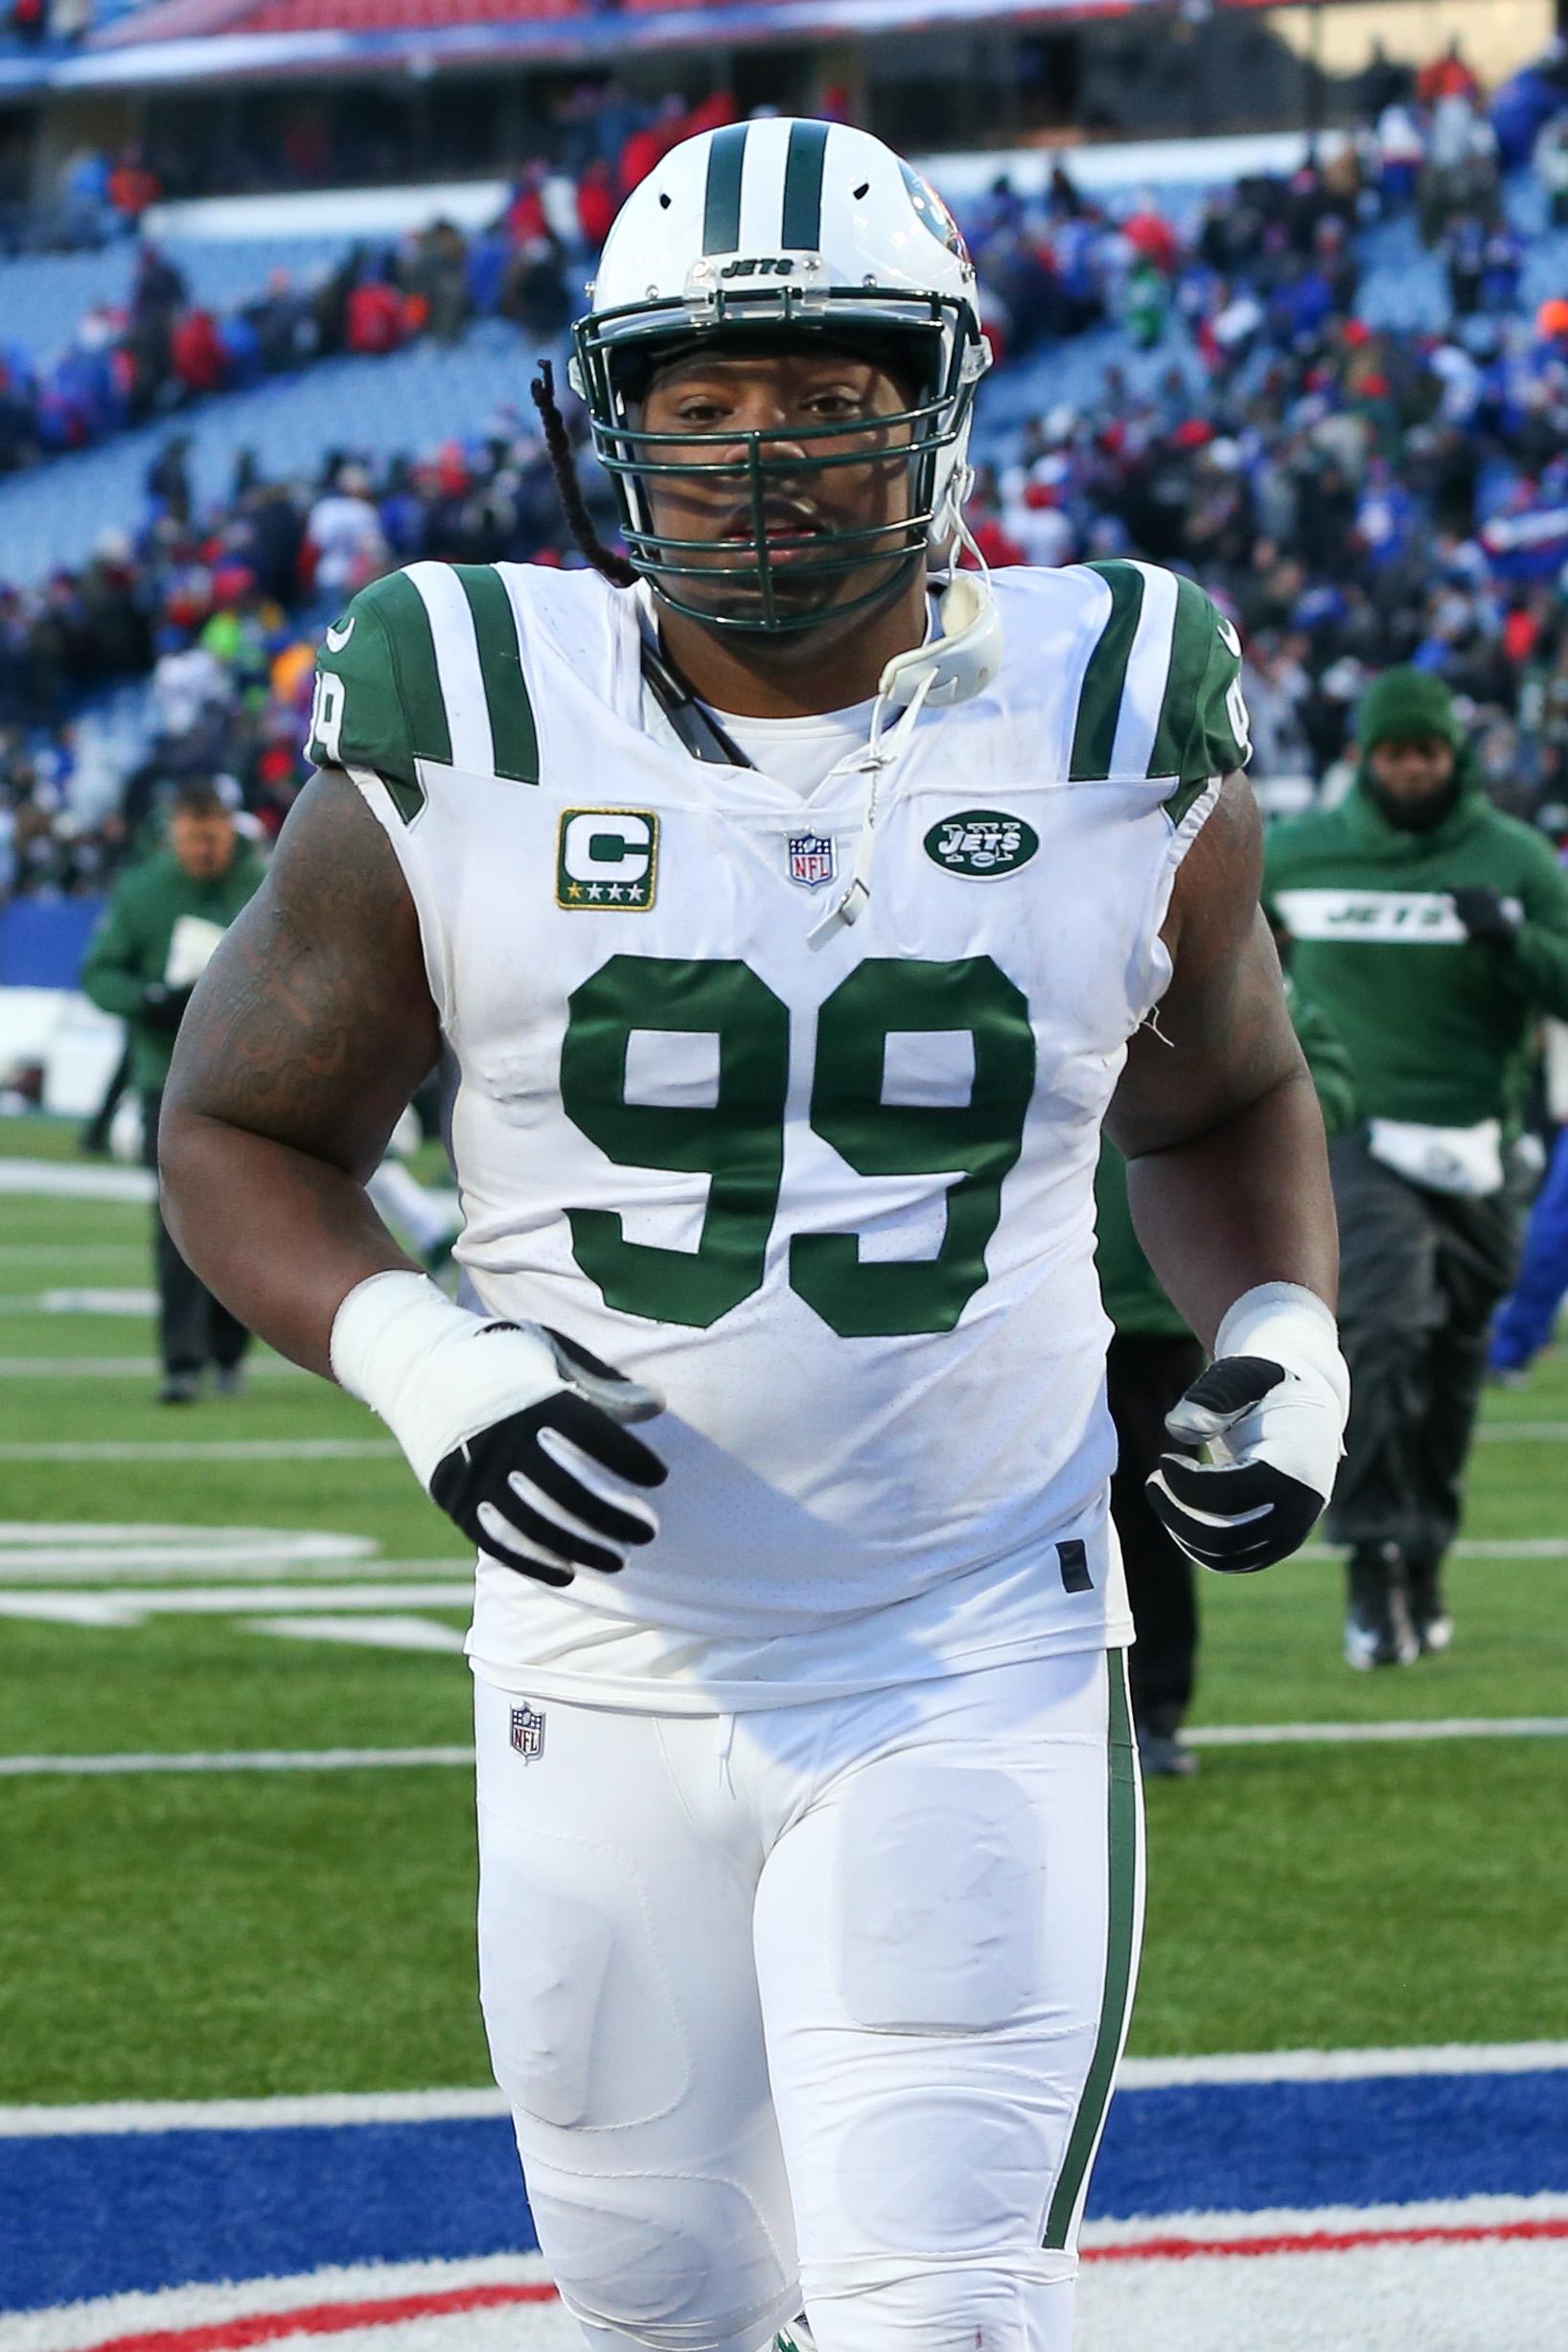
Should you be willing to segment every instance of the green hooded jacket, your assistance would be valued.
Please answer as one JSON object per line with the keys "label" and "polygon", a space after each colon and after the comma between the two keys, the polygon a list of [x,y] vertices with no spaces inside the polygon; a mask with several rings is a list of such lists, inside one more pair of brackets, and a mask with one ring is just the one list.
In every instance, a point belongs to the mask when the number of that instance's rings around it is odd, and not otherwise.
{"label": "green hooded jacket", "polygon": [[127,1021],[131,1048],[131,1084],[140,1093],[159,1093],[167,1079],[174,1043],[173,1032],[150,1026],[140,1019],[147,986],[165,979],[175,922],[185,914],[226,930],[262,884],[265,870],[261,857],[241,838],[225,874],[207,882],[190,877],[172,850],[163,850],[125,871],[115,886],[106,910],[90,942],[81,976],[81,987],[95,1005]]}
{"label": "green hooded jacket", "polygon": [[[1457,1128],[1491,1118],[1516,1124],[1540,1015],[1568,1018],[1568,879],[1543,836],[1494,808],[1483,794],[1467,746],[1459,754],[1460,797],[1449,815],[1428,833],[1409,832],[1389,823],[1370,792],[1365,760],[1344,803],[1273,827],[1265,842],[1264,902],[1293,940],[1290,970],[1303,998],[1327,1014],[1349,1049],[1362,1116]],[[1521,909],[1524,919],[1508,946],[1471,942],[1457,917],[1448,893],[1476,885]]]}

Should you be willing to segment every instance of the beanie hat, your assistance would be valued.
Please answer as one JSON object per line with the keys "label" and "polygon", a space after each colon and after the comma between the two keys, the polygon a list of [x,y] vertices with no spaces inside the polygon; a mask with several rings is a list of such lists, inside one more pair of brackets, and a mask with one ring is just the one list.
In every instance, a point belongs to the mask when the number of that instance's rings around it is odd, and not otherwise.
{"label": "beanie hat", "polygon": [[1361,700],[1355,720],[1358,748],[1365,753],[1385,742],[1434,736],[1458,748],[1464,740],[1448,685],[1435,674],[1411,666],[1398,666],[1386,671],[1372,683]]}

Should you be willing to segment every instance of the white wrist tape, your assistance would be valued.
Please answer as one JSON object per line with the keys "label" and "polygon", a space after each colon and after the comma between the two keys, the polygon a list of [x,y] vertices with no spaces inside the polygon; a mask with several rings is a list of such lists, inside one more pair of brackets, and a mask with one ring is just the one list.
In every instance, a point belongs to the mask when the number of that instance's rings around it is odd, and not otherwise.
{"label": "white wrist tape", "polygon": [[334,1378],[385,1420],[425,1487],[445,1456],[482,1429],[570,1383],[547,1337],[529,1326],[491,1332],[488,1320],[456,1305],[427,1276],[396,1269],[368,1278],[349,1292],[336,1312],[329,1345]]}
{"label": "white wrist tape", "polygon": [[1234,1302],[1219,1326],[1213,1351],[1214,1358],[1249,1354],[1274,1360],[1300,1377],[1323,1379],[1338,1402],[1342,1428],[1349,1412],[1349,1377],[1339,1346],[1337,1321],[1328,1306],[1315,1292],[1294,1282],[1275,1281],[1255,1286]]}

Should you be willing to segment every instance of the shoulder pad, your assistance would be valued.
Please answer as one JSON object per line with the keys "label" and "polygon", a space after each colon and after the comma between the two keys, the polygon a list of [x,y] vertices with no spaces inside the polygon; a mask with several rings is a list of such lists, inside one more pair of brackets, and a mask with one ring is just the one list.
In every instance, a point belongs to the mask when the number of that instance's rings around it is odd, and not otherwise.
{"label": "shoulder pad", "polygon": [[504,584],[494,566],[422,563],[372,584],[355,596],[343,616],[328,629],[317,660],[315,694],[306,753],[314,763],[367,768],[384,778],[402,814],[410,820],[425,798],[417,763],[424,762],[533,783],[539,778],[537,739],[520,660],[516,621]]}
{"label": "shoulder pad", "polygon": [[1207,780],[1244,766],[1251,753],[1248,719],[1240,689],[1241,649],[1235,631],[1195,581],[1131,560],[1088,565],[1110,590],[1111,608],[1085,672],[1073,741],[1072,775],[1080,778],[1130,773],[1173,780],[1172,814],[1179,816]]}

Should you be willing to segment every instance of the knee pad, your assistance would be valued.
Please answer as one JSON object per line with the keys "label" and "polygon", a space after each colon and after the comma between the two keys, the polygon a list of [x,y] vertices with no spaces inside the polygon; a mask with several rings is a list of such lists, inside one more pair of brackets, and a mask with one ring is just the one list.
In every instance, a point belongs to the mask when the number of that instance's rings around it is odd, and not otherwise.
{"label": "knee pad", "polygon": [[994,2031],[1014,2019],[1031,1999],[1037,1979],[1045,1863],[1040,1827],[1023,1787],[1002,1768],[914,1763],[855,1778],[843,1795],[834,1890],[838,1991],[852,2020],[872,2031],[934,2035]]}
{"label": "knee pad", "polygon": [[536,2170],[529,2178],[529,2198],[543,2253],[565,2302],[585,2327],[651,2352],[756,2352],[800,2307],[799,2290],[749,2199],[728,2181],[663,2177],[568,2177]]}
{"label": "knee pad", "polygon": [[863,2271],[857,2282],[849,2266],[834,2266],[833,2284],[808,2274],[804,2283],[809,2319],[820,2352],[1070,2352],[1077,2264],[1072,2253],[1023,2248],[1014,2256],[1000,2252],[992,2261],[957,2266],[940,2264],[853,2266]]}

